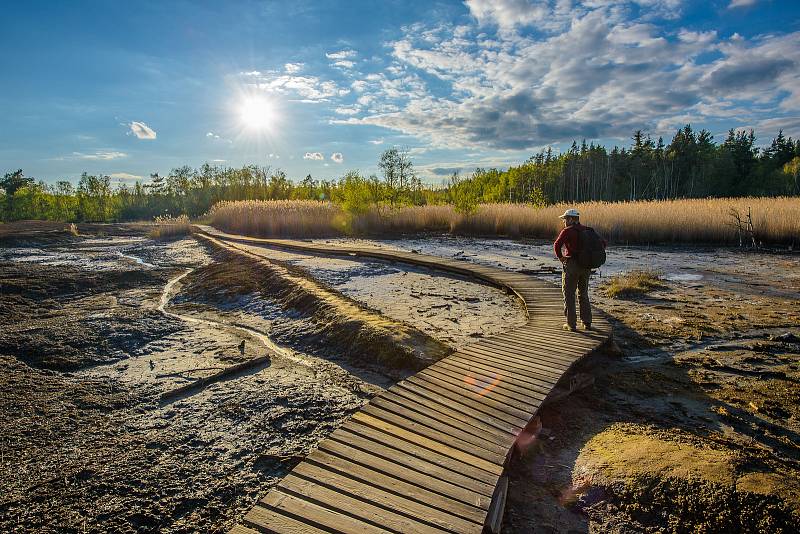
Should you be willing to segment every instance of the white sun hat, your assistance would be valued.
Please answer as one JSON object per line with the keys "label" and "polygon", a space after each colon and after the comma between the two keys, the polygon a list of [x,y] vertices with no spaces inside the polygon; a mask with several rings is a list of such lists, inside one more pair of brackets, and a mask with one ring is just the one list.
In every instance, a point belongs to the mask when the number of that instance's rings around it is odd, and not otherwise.
{"label": "white sun hat", "polygon": [[579,218],[579,214],[580,215],[578,211],[574,209],[568,209],[564,212],[565,213],[558,218],[563,219],[567,217],[574,217]]}

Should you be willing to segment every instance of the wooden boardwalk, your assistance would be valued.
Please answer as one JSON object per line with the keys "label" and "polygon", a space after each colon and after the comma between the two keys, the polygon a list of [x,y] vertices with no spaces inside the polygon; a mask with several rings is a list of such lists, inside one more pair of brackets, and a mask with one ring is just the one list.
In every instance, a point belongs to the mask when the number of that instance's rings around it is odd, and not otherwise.
{"label": "wooden boardwalk", "polygon": [[513,291],[525,304],[529,320],[523,327],[473,343],[383,392],[372,400],[328,438],[249,511],[242,524],[230,531],[236,534],[321,532],[468,533],[497,530],[502,518],[507,482],[503,472],[516,444],[533,438],[527,427],[557,383],[575,363],[609,339],[612,329],[603,315],[595,312],[594,331],[564,332],[560,287],[536,278],[506,270],[422,254],[365,247],[350,247],[289,240],[266,240],[229,235],[205,226],[199,229],[229,243],[242,242],[318,254],[379,258],[470,276]]}

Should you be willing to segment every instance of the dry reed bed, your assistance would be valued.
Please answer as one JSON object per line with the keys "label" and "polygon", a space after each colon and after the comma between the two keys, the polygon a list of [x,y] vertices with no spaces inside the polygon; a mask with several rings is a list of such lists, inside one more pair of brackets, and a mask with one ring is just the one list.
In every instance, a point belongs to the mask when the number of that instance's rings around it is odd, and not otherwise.
{"label": "dry reed bed", "polygon": [[187,215],[181,215],[177,217],[168,217],[162,216],[156,217],[152,228],[149,233],[150,237],[154,239],[169,239],[190,234],[192,230],[192,225]]}
{"label": "dry reed bed", "polygon": [[350,215],[331,202],[303,201],[257,201],[225,202],[215,205],[210,212],[212,224],[226,231],[266,237],[324,237],[342,235],[390,237],[428,232],[448,232],[461,235],[551,238],[558,232],[562,224],[558,217],[569,206],[581,211],[583,223],[592,226],[614,243],[739,243],[739,235],[730,210],[735,209],[744,217],[751,211],[756,240],[764,243],[800,245],[800,197],[779,197],[774,198],[735,198],[624,202],[620,203],[588,202],[571,205],[560,204],[539,208],[521,204],[484,204],[471,214],[460,214],[450,205],[438,205],[396,208],[374,207],[365,214]]}

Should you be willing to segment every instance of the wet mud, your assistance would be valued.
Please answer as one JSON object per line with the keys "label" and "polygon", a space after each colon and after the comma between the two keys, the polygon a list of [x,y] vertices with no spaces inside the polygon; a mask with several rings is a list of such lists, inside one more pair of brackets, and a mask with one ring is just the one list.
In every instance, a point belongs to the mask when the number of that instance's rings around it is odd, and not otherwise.
{"label": "wet mud", "polygon": [[[6,485],[0,503],[0,530],[10,532],[225,532],[320,441],[374,395],[427,362],[447,354],[453,346],[435,339],[431,326],[442,320],[454,325],[469,316],[474,334],[498,328],[490,316],[485,327],[479,317],[487,308],[454,305],[461,291],[471,301],[487,287],[447,277],[448,295],[424,295],[436,285],[435,273],[414,273],[411,285],[420,309],[434,310],[443,302],[454,304],[442,319],[429,318],[428,333],[414,326],[415,315],[395,316],[381,314],[380,305],[400,270],[372,285],[381,294],[371,299],[337,290],[334,283],[315,282],[308,270],[275,260],[236,256],[192,238],[160,242],[144,238],[148,227],[121,225],[79,227],[80,236],[72,236],[56,225],[34,224],[0,235],[0,402],[0,472]],[[339,286],[372,274],[359,269],[336,276]],[[257,358],[260,364],[215,380],[222,373]],[[518,316],[522,309],[515,303],[505,315]],[[383,356],[367,349],[381,347]]]}
{"label": "wet mud", "polygon": [[[212,263],[211,252],[192,239],[155,243],[124,227],[115,235],[71,237],[29,235],[16,237],[13,247],[0,248],[0,307],[3,327],[0,336],[0,424],[4,430],[0,447],[0,461],[4,490],[0,504],[0,531],[9,532],[225,532],[303,456],[371,396],[393,382],[393,378],[365,369],[341,366],[321,350],[317,356],[289,347],[269,348],[251,331],[231,324],[224,310],[200,303],[188,314],[173,303],[182,290],[178,278]],[[252,358],[269,355],[267,363],[163,403],[162,394]],[[270,325],[253,322],[268,335]]]}
{"label": "wet mud", "polygon": [[[395,348],[401,362],[421,362],[427,346],[447,351],[520,320],[520,305],[503,292],[466,280],[380,262],[362,262],[252,250],[259,258],[220,258],[221,251],[190,238],[161,243],[144,238],[147,227],[134,225],[79,226],[82,235],[73,237],[56,224],[0,225],[0,466],[5,489],[0,500],[0,530],[11,532],[225,532],[302,458],[372,396],[413,370],[368,360],[363,347],[376,338],[340,335],[341,327],[368,332],[373,318],[408,329]],[[513,461],[503,532],[795,532],[800,530],[800,305],[800,258],[795,255],[744,253],[725,249],[631,248],[612,249],[604,276],[647,265],[664,273],[665,287],[637,299],[617,300],[602,296],[603,276],[591,279],[593,300],[613,318],[616,346],[589,358],[576,370],[594,378],[594,384],[541,409],[539,434]],[[546,243],[435,237],[375,244],[442,255],[535,274],[556,282],[560,274]],[[165,401],[164,394],[265,355],[266,362]],[[321,300],[331,306],[328,316],[308,315]],[[398,340],[382,337],[388,352]],[[352,309],[355,322],[338,312]]]}

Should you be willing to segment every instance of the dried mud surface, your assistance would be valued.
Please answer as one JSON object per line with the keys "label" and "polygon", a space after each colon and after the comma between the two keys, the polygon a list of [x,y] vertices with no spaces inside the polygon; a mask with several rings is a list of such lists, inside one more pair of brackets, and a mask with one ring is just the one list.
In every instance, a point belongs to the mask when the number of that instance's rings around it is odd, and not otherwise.
{"label": "dried mud surface", "polygon": [[[341,318],[310,315],[295,293],[277,283],[264,285],[270,269],[240,261],[215,261],[216,251],[191,238],[158,243],[143,237],[146,225],[79,225],[80,237],[67,234],[62,226],[45,223],[0,225],[0,426],[0,473],[5,486],[0,501],[0,532],[225,532],[324,437],[375,394],[409,372],[354,358],[352,353],[375,339],[331,333],[361,326],[338,322]],[[409,286],[424,310],[451,302],[453,310],[415,331],[414,316],[384,317],[377,311],[395,280],[376,276],[376,298],[325,295],[321,286],[315,296],[328,302],[351,298],[351,305],[405,332],[409,345],[435,344],[434,352],[449,349],[431,337],[432,325],[455,333],[458,321],[472,322],[472,332],[483,332],[479,314],[492,310],[490,299],[475,307],[454,304],[463,290],[465,301],[486,290],[485,286],[447,278],[447,295],[424,294],[437,286],[431,273],[415,273]],[[163,394],[234,365],[265,354],[270,359],[261,365],[173,399],[162,400]],[[375,269],[385,274],[385,264],[336,275],[340,286]],[[506,316],[520,315],[519,304],[513,304]],[[486,329],[496,328],[496,319],[489,317]],[[401,354],[410,346],[396,346]]]}

